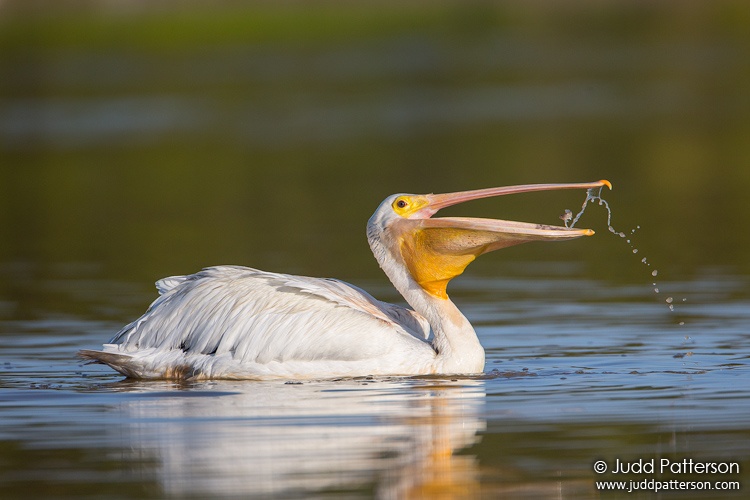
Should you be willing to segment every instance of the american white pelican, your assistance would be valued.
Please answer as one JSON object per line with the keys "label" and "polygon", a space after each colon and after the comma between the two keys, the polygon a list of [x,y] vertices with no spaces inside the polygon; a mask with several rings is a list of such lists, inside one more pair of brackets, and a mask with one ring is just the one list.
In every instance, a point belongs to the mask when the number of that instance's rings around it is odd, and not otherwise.
{"label": "american white pelican", "polygon": [[381,302],[357,287],[338,280],[285,275],[236,266],[209,267],[193,275],[169,277],[155,283],[160,295],[142,316],[119,331],[102,351],[81,350],[80,357],[106,364],[128,377],[180,379],[316,379],[377,375],[480,374],[484,367],[484,351],[472,326],[447,296],[446,285],[480,254],[529,241],[560,241],[593,234],[593,230],[479,218],[431,218],[439,209],[479,198],[534,191],[612,187],[607,180],[589,183],[521,185],[442,194],[397,194],[386,197],[366,224],[369,244],[381,268],[413,309]]}

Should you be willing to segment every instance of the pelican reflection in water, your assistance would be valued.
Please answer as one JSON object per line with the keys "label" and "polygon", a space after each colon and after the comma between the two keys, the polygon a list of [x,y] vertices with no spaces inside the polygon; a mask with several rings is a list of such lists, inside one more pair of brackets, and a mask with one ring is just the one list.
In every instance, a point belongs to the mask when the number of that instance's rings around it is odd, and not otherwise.
{"label": "pelican reflection in water", "polygon": [[440,209],[470,200],[524,192],[565,189],[590,189],[612,184],[605,180],[588,183],[519,185],[443,194],[396,194],[385,198],[367,223],[367,236],[371,249],[381,268],[412,309],[379,301],[361,289],[339,280],[285,275],[236,266],[209,267],[193,275],[169,277],[156,282],[160,295],[142,316],[125,327],[100,351],[80,350],[81,357],[106,364],[128,377],[194,379],[313,379],[375,375],[472,374],[483,372],[485,353],[472,326],[446,294],[447,283],[483,253],[530,241],[561,241],[594,234],[591,230],[500,220],[457,217],[431,218]]}
{"label": "pelican reflection in water", "polygon": [[371,488],[374,498],[473,498],[479,496],[480,478],[478,459],[473,453],[455,453],[480,443],[485,428],[485,381],[472,379],[415,381],[400,379],[374,382],[350,379],[337,382],[334,389],[327,381],[310,381],[289,385],[273,381],[248,384],[234,381],[197,382],[178,390],[166,382],[145,383],[122,381],[114,384],[118,391],[127,391],[129,395],[111,410],[118,425],[107,426],[113,441],[123,452],[122,458],[133,465],[130,472],[140,481],[152,478],[168,497],[305,498],[361,496]]}

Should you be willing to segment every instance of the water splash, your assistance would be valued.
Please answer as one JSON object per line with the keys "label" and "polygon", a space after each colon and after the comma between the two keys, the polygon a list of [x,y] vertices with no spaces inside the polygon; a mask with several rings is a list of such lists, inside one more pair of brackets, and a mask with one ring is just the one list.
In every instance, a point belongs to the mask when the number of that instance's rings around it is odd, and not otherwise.
{"label": "water splash", "polygon": [[[598,201],[599,205],[603,205],[606,207],[608,214],[607,224],[610,232],[615,232],[611,225],[611,210],[608,203],[601,196],[603,186],[591,188],[587,189],[587,195],[582,205],[581,209],[573,219],[563,219],[565,223],[566,227],[573,228],[585,211],[588,204],[590,202]],[[566,209],[564,217],[568,216],[568,214],[572,214],[572,211]],[[625,237],[623,233],[621,237]]]}
{"label": "water splash", "polygon": [[[584,213],[589,204],[596,203],[600,206],[604,206],[607,211],[607,226],[610,233],[626,241],[630,248],[633,254],[638,254],[639,250],[635,245],[631,238],[627,237],[625,232],[616,230],[612,225],[611,221],[612,217],[612,212],[608,202],[602,198],[602,194],[603,186],[587,189],[586,198],[583,203],[579,212],[572,218],[572,210],[566,209],[564,214],[560,217],[568,228],[574,228],[576,224]],[[670,296],[665,299],[665,302],[671,312],[675,312],[674,298]],[[651,264],[645,256],[639,261],[646,266],[651,268]],[[652,283],[654,293],[659,295],[660,291],[655,280]],[[642,227],[639,225],[629,231],[629,235],[633,235]],[[651,276],[655,278],[659,273],[657,269],[651,270]],[[680,326],[685,325],[684,321],[679,321]],[[683,298],[681,302],[686,302],[687,298]]]}

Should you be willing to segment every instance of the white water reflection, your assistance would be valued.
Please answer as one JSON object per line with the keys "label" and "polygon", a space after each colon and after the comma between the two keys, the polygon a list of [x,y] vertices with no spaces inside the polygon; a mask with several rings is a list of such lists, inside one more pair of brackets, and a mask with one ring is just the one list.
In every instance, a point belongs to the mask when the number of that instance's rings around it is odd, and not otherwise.
{"label": "white water reflection", "polygon": [[134,387],[138,392],[121,404],[122,420],[130,424],[111,429],[123,439],[123,449],[131,449],[136,464],[158,463],[157,470],[143,471],[145,476],[154,477],[162,485],[166,494],[177,496],[211,494],[255,496],[293,496],[336,491],[371,495],[373,491],[380,498],[402,498],[412,496],[429,496],[431,492],[462,496],[478,492],[479,482],[476,457],[455,453],[478,442],[486,424],[482,417],[485,394],[484,381],[411,380],[407,381],[348,381],[292,385],[280,383],[210,383],[203,391],[199,387],[184,391],[164,391],[161,385],[140,384]]}

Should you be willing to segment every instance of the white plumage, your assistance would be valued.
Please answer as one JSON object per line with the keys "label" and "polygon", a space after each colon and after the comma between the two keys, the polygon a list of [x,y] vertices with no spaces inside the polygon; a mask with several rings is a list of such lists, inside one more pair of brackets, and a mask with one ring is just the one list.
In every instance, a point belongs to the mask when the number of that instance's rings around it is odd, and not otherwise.
{"label": "white plumage", "polygon": [[404,374],[415,367],[408,368],[411,350],[432,350],[424,341],[414,342],[415,337],[427,338],[430,326],[411,310],[378,301],[364,291],[340,281],[271,273],[235,266],[210,267],[194,275],[168,278],[157,283],[161,295],[141,318],[126,326],[105,347],[105,351],[122,357],[124,374],[139,377],[163,377],[166,365],[172,367],[173,376],[217,378],[306,378],[320,373],[320,363],[326,363],[328,372],[335,377],[350,374],[356,367],[366,365],[365,373],[380,374],[393,362],[389,355],[403,354]]}
{"label": "white plumage", "polygon": [[593,233],[589,231],[496,220],[456,218],[429,219],[440,208],[471,199],[515,192],[602,186],[606,183],[519,186],[439,195],[392,195],[383,202],[368,223],[368,240],[377,260],[394,285],[415,310],[381,302],[359,288],[338,280],[277,274],[239,266],[209,267],[193,275],[164,278],[156,283],[160,295],[142,316],[119,331],[102,351],[82,350],[81,357],[106,364],[130,378],[223,379],[295,379],[347,377],[373,375],[417,375],[439,373],[478,373],[484,369],[484,352],[471,325],[448,298],[444,286],[479,254],[526,241],[546,239],[568,239]]}

